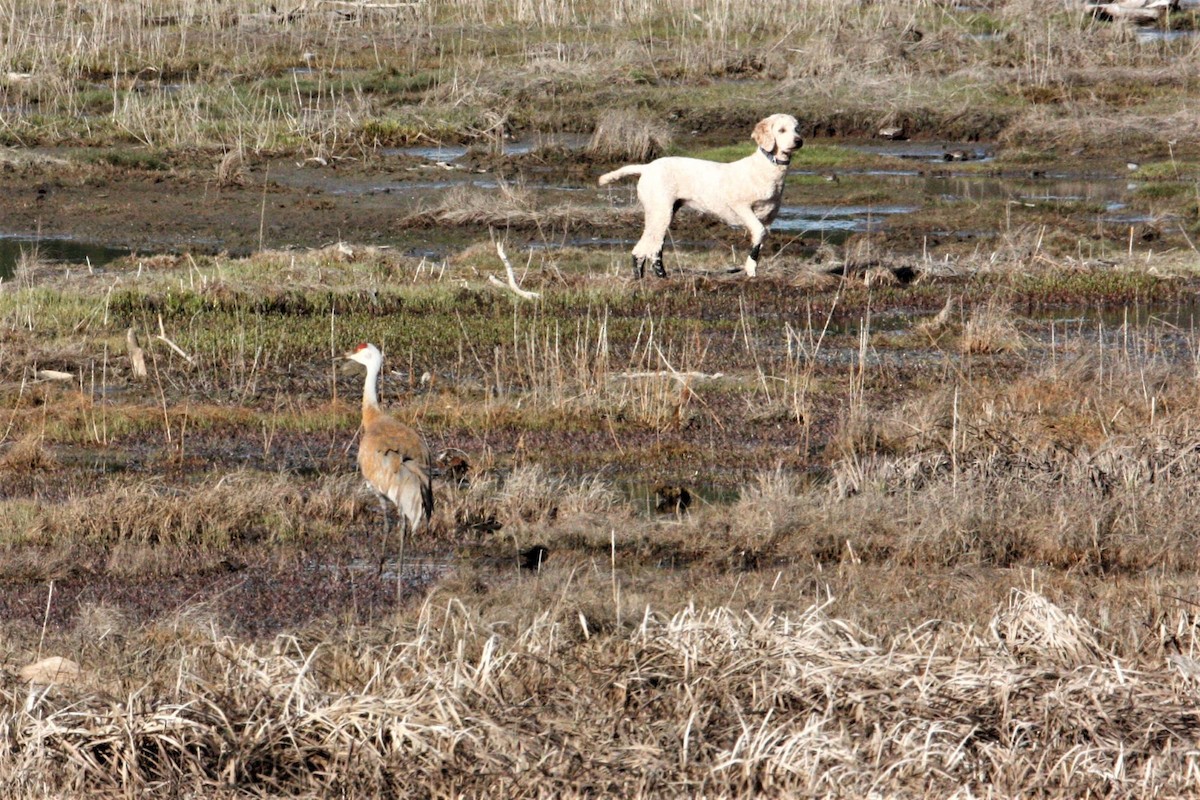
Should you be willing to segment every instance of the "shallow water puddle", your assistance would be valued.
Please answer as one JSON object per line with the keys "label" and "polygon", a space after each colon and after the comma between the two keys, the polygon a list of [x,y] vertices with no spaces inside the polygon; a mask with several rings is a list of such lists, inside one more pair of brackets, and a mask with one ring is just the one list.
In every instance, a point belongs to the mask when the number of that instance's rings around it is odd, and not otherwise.
{"label": "shallow water puddle", "polygon": [[976,143],[943,141],[879,140],[856,141],[851,140],[843,142],[829,142],[855,151],[906,160],[925,162],[934,162],[991,161],[994,157],[994,146]]}
{"label": "shallow water puddle", "polygon": [[821,235],[823,239],[835,243],[845,238],[844,234],[873,231],[882,226],[884,218],[892,215],[910,213],[918,210],[918,206],[889,205],[871,206],[791,206],[785,205],[781,209],[777,218],[772,224],[772,230],[800,235]]}
{"label": "shallow water puddle", "polygon": [[116,248],[62,238],[37,238],[0,234],[0,280],[11,280],[23,255],[34,256],[40,261],[46,261],[80,265],[85,268],[101,266],[119,258],[129,255],[131,251],[124,248]]}
{"label": "shallow water puddle", "polygon": [[[578,134],[546,134],[519,140],[510,140],[502,143],[502,154],[508,156],[516,156],[527,155],[539,149],[551,148],[571,150],[579,150],[586,146],[591,137]],[[450,162],[465,156],[471,148],[466,145],[453,145],[437,143],[432,145],[388,148],[381,151],[384,156],[404,156],[420,158],[436,162]]]}
{"label": "shallow water puddle", "polygon": [[[1139,43],[1148,44],[1166,42],[1186,41],[1196,36],[1197,30],[1164,30],[1149,28],[1141,28],[1136,31],[1136,38]],[[1192,6],[1194,8],[1200,7],[1200,3]]]}
{"label": "shallow water puddle", "polygon": [[[380,559],[356,558],[338,562],[326,561],[313,563],[315,569],[341,574],[378,574],[381,579],[394,582],[401,573],[399,560],[394,554],[382,555]],[[456,559],[443,556],[435,556],[428,554],[412,553],[405,556],[402,572],[406,583],[427,583],[442,577],[453,570],[457,563]],[[390,546],[395,547],[394,541]]]}

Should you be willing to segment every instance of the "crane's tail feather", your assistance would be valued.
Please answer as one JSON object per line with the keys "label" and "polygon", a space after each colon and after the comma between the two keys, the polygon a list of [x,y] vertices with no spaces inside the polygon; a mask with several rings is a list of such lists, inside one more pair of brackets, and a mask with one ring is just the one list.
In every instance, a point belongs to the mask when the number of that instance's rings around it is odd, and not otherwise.
{"label": "crane's tail feather", "polygon": [[427,473],[412,469],[399,477],[388,494],[406,520],[410,530],[415,531],[423,524],[428,524],[434,509],[434,498],[431,482]]}

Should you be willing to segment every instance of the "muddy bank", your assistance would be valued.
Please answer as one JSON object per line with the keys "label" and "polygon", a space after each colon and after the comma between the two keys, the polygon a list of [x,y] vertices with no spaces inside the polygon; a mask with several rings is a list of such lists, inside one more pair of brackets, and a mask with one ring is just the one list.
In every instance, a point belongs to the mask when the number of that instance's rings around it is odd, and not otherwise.
{"label": "muddy bank", "polygon": [[[187,168],[151,172],[112,169],[99,173],[56,168],[32,168],[0,175],[0,190],[7,196],[4,234],[78,240],[149,253],[164,251],[243,254],[263,248],[316,247],[339,241],[414,249],[431,246],[436,238],[428,232],[397,231],[396,221],[404,213],[387,194],[339,194],[308,186],[289,186],[288,178],[307,169],[284,159],[249,169],[240,184],[221,186],[213,173]],[[378,169],[355,165],[329,168],[331,172],[365,175]]]}

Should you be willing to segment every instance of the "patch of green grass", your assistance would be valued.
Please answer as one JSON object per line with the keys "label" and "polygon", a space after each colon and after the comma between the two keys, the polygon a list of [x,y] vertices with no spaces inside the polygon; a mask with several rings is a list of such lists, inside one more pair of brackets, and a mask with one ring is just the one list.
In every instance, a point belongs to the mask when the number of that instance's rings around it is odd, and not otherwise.
{"label": "patch of green grass", "polygon": [[954,22],[963,29],[965,33],[973,35],[986,35],[999,33],[1004,30],[1004,23],[991,13],[984,11],[973,11],[965,13],[952,15]]}
{"label": "patch of green grass", "polygon": [[1013,281],[1014,290],[1035,301],[1059,303],[1069,300],[1075,302],[1126,303],[1154,300],[1164,300],[1178,295],[1181,288],[1174,281],[1166,280],[1145,272],[1129,270],[1109,270],[1084,272],[1052,271],[1035,274],[1031,273],[1016,276]]}
{"label": "patch of green grass", "polygon": [[170,168],[167,158],[162,152],[151,150],[118,148],[88,153],[84,158],[85,163],[102,164],[118,168],[151,171],[164,171]]}
{"label": "patch of green grass", "polygon": [[1148,180],[1176,180],[1200,177],[1200,163],[1189,161],[1169,161],[1158,161],[1140,164],[1135,174],[1136,178]]}
{"label": "patch of green grass", "polygon": [[1138,185],[1135,191],[1136,196],[1143,199],[1152,199],[1165,200],[1194,197],[1196,192],[1196,185],[1172,181],[1165,181],[1161,182],[1143,183]]}

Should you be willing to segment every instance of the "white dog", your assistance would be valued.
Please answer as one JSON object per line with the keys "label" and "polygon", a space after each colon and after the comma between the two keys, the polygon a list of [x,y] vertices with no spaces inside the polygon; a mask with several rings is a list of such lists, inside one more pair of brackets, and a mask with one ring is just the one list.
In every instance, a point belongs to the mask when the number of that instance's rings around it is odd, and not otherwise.
{"label": "white dog", "polygon": [[598,184],[603,185],[630,175],[640,175],[636,190],[645,212],[644,232],[632,251],[635,277],[642,278],[647,260],[652,259],[655,275],[666,277],[662,256],[664,237],[676,211],[683,205],[744,228],[750,233],[751,249],[744,268],[748,276],[755,277],[761,245],[767,234],[767,227],[775,218],[780,207],[782,192],[791,154],[803,145],[794,116],[775,114],[759,121],[751,136],[760,148],[753,155],[731,163],[721,163],[692,158],[664,157],[643,165],[629,165],[601,176]]}

